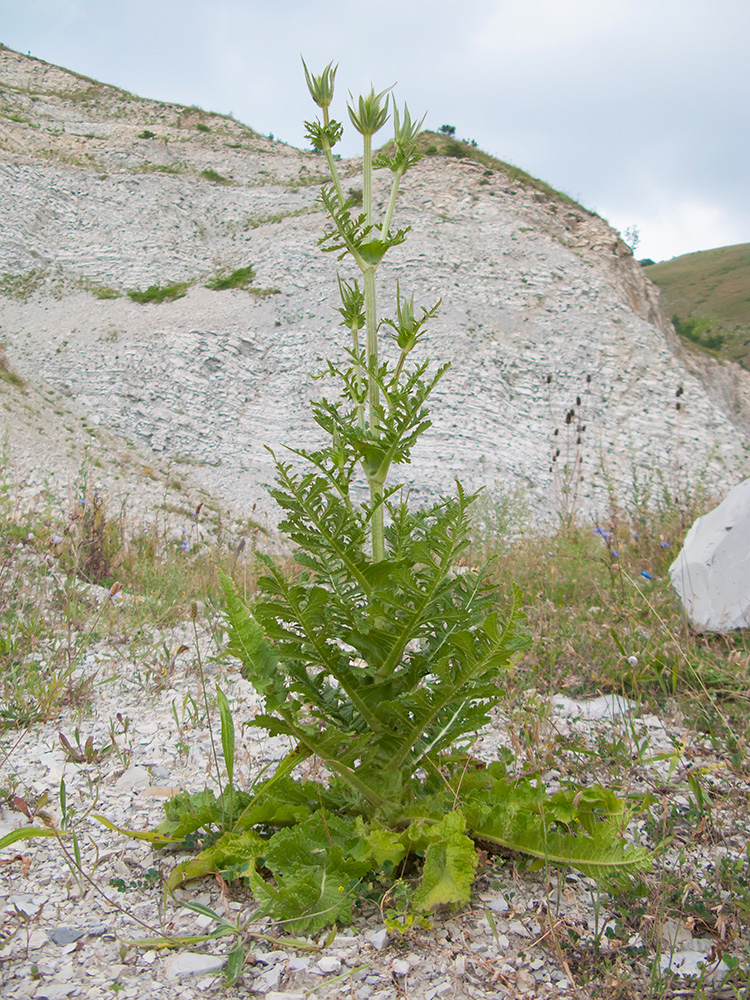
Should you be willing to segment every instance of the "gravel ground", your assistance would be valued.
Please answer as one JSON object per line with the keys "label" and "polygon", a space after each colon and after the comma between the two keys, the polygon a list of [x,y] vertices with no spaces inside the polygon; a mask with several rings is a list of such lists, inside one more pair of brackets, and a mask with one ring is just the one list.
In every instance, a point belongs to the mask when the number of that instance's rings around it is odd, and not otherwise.
{"label": "gravel ground", "polygon": [[[233,938],[163,950],[127,943],[165,933],[185,936],[206,934],[214,922],[180,905],[186,901],[199,902],[223,916],[247,922],[247,965],[231,996],[397,998],[590,996],[607,987],[604,959],[610,958],[611,982],[626,975],[648,982],[650,964],[696,973],[705,961],[717,983],[728,971],[719,954],[740,954],[748,929],[729,924],[700,922],[628,913],[634,902],[597,893],[591,881],[574,873],[525,872],[510,859],[490,858],[477,881],[471,905],[460,912],[436,912],[431,926],[400,934],[385,926],[382,911],[373,903],[359,911],[352,926],[339,929],[334,937],[294,943],[269,921],[252,921],[253,904],[244,887],[209,879],[190,883],[173,898],[163,898],[161,883],[175,859],[101,825],[99,814],[116,826],[145,831],[162,821],[164,800],[178,791],[216,787],[197,664],[200,653],[209,691],[219,679],[239,722],[259,709],[259,697],[229,664],[215,662],[215,630],[207,625],[193,634],[191,625],[127,636],[124,616],[120,636],[91,644],[78,672],[92,680],[90,712],[70,707],[49,723],[2,734],[0,745],[5,796],[0,823],[0,836],[28,822],[22,809],[39,807],[61,824],[60,783],[64,778],[68,824],[76,831],[81,854],[81,872],[72,866],[71,839],[19,841],[0,854],[0,911],[6,943],[0,951],[2,997],[62,998],[107,996],[191,998],[227,995],[220,973]],[[718,754],[686,730],[678,713],[662,720],[610,695],[581,703],[562,696],[550,700],[529,691],[481,734],[473,753],[489,761],[502,746],[519,751],[519,766],[530,766],[529,750],[521,754],[519,735],[533,718],[538,749],[558,744],[554,769],[546,769],[545,780],[552,789],[583,764],[591,781],[607,779],[595,756],[619,740],[632,764],[616,776],[630,794],[650,789],[659,810],[682,810],[685,816],[648,879],[653,885],[678,872],[686,891],[709,891],[721,853],[741,860],[748,843],[747,784]],[[243,729],[238,742],[238,785],[249,787],[261,768],[279,759],[288,750],[284,740]],[[95,749],[109,743],[114,730],[118,749],[89,765],[68,761],[58,739],[61,731],[72,743],[77,729],[82,743],[91,735]],[[714,804],[709,823],[691,820],[687,773],[700,773]],[[600,936],[599,974],[591,982],[581,955],[591,951],[596,927],[611,929]],[[642,812],[632,831],[647,844],[655,839],[655,827]],[[93,605],[110,599],[106,590],[91,587],[85,599]],[[571,934],[579,937],[582,953],[569,948]],[[186,646],[179,659],[166,654]]]}

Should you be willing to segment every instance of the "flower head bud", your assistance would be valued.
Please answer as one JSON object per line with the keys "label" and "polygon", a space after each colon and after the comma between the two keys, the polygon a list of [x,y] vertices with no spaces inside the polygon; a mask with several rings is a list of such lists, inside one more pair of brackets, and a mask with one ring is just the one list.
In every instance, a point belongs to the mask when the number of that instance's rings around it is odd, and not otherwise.
{"label": "flower head bud", "polygon": [[393,104],[394,126],[394,143],[390,155],[384,151],[379,154],[374,166],[387,168],[402,175],[412,166],[421,159],[421,155],[416,149],[417,140],[422,128],[426,115],[418,122],[412,121],[407,105],[405,105],[402,119],[394,100]]}
{"label": "flower head bud", "polygon": [[397,146],[409,156],[413,150],[425,120],[426,114],[417,122],[412,122],[408,108],[408,105],[404,104],[404,112],[403,119],[400,118],[397,106],[394,101],[393,112],[394,110],[394,138]]}
{"label": "flower head bud", "polygon": [[435,316],[440,305],[440,301],[430,310],[422,308],[422,317],[418,320],[415,315],[413,295],[409,300],[400,297],[400,286],[397,281],[397,321],[386,319],[382,321],[394,330],[394,338],[403,352],[408,354],[424,336],[426,332],[422,328],[428,320]]}
{"label": "flower head bud", "polygon": [[360,289],[356,278],[352,283],[344,282],[338,276],[338,281],[342,305],[338,310],[343,318],[342,324],[351,330],[359,331],[365,326],[364,295]]}
{"label": "flower head bud", "polygon": [[[388,108],[389,99],[387,95],[393,87],[389,87],[376,95],[373,87],[367,97],[359,96],[356,110],[350,103],[348,107],[349,115],[353,125],[362,135],[372,135],[379,131],[385,124],[389,117]],[[352,101],[354,101],[354,97],[350,94]],[[381,102],[385,96],[385,103]]]}
{"label": "flower head bud", "polygon": [[303,58],[302,59],[307,85],[313,101],[324,110],[330,106],[333,98],[335,78],[338,67],[331,62],[326,66],[321,75],[315,76],[310,74]]}

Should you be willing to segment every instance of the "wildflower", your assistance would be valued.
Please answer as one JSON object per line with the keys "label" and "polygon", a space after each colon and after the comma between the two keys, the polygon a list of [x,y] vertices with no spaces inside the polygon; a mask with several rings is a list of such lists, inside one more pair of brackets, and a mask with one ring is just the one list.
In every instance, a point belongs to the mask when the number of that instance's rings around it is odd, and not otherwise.
{"label": "wildflower", "polygon": [[670,543],[666,540],[662,540],[660,544],[661,547],[666,549],[670,547]]}
{"label": "wildflower", "polygon": [[611,553],[613,558],[617,559],[619,558],[619,554],[618,551],[613,549]]}

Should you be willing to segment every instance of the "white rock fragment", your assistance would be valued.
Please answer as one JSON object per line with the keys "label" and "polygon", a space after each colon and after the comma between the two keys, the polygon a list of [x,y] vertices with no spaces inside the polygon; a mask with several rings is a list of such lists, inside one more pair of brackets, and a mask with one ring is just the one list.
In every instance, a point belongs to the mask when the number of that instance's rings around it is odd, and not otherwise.
{"label": "white rock fragment", "polygon": [[552,700],[553,707],[556,713],[564,717],[579,717],[594,720],[613,718],[620,715],[631,715],[637,708],[637,703],[618,695],[605,695],[592,699],[579,701],[557,693]]}
{"label": "white rock fragment", "polygon": [[226,961],[226,957],[200,954],[196,953],[184,952],[179,954],[166,964],[165,971],[170,978],[176,979],[207,974],[216,972],[222,968]]}
{"label": "white rock fragment", "polygon": [[148,770],[144,767],[136,765],[131,765],[120,776],[115,783],[115,789],[119,792],[134,792],[141,791],[150,785],[150,776]]}
{"label": "white rock fragment", "polygon": [[291,956],[288,961],[288,967],[290,971],[303,971],[309,968],[311,960],[308,956]]}
{"label": "white rock fragment", "polygon": [[38,988],[34,994],[35,1000],[63,1000],[75,992],[79,992],[79,983],[74,982],[56,982],[44,984]]}
{"label": "white rock fragment", "polygon": [[686,950],[684,951],[676,951],[671,954],[661,954],[659,961],[659,966],[662,972],[668,971],[685,976],[703,976],[705,981],[710,982],[720,980],[730,971],[729,967],[722,958],[720,961],[710,961],[707,955],[703,952],[695,950]]}
{"label": "white rock fragment", "polygon": [[480,899],[484,902],[488,909],[496,913],[503,913],[508,911],[509,905],[502,893],[498,892],[485,892],[480,894]]}
{"label": "white rock fragment", "polygon": [[378,951],[382,950],[386,943],[388,933],[387,928],[383,927],[375,931],[367,931],[365,935],[366,940]]}
{"label": "white rock fragment", "polygon": [[324,956],[315,964],[322,974],[328,974],[337,973],[341,970],[342,964],[341,959],[335,956]]}
{"label": "white rock fragment", "polygon": [[508,932],[524,938],[531,938],[531,933],[521,921],[516,920],[510,922],[508,926]]}
{"label": "white rock fragment", "polygon": [[277,964],[269,967],[254,980],[253,988],[256,992],[265,993],[276,988],[280,982],[283,970],[283,964]]}
{"label": "white rock fragment", "polygon": [[391,969],[394,974],[399,977],[407,975],[410,970],[410,966],[408,961],[404,959],[395,959],[391,965]]}
{"label": "white rock fragment", "polygon": [[659,934],[662,950],[669,951],[680,948],[685,945],[692,945],[693,939],[693,935],[687,926],[680,921],[672,920],[665,920],[660,929]]}

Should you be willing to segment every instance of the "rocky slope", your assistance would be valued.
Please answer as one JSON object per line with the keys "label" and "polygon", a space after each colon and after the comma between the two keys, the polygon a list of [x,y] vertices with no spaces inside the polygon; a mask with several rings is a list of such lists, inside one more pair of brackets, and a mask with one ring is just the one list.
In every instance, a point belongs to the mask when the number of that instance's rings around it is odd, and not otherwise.
{"label": "rocky slope", "polygon": [[[321,159],[260,136],[229,118],[141,99],[3,48],[0,52],[0,197],[3,207],[0,259],[0,333],[12,369],[55,399],[57,410],[77,409],[90,426],[92,440],[105,431],[127,441],[143,465],[157,459],[193,491],[208,490],[236,510],[271,510],[264,489],[274,474],[268,447],[311,445],[317,434],[306,404],[322,388],[308,376],[345,343],[338,323],[335,262],[315,245],[325,224],[316,202],[322,171]],[[470,487],[521,488],[535,517],[551,520],[566,507],[602,514],[613,483],[624,500],[635,476],[680,490],[702,479],[719,491],[745,474],[747,438],[726,393],[707,390],[698,372],[687,366],[651,286],[614,230],[588,211],[470,162],[426,156],[405,178],[396,224],[413,228],[406,243],[390,253],[380,272],[380,310],[393,309],[393,278],[423,306],[443,301],[429,341],[430,356],[453,363],[433,399],[434,426],[403,476],[419,498],[449,490],[455,476]],[[24,429],[5,407],[13,458],[31,476],[40,469],[29,412]],[[207,279],[250,264],[255,268],[254,291],[208,291]],[[123,292],[189,281],[187,295],[172,302],[138,305]],[[361,188],[360,163],[342,162],[346,187]],[[375,193],[385,198],[386,178],[378,179]],[[0,382],[3,399],[18,390]]]}

